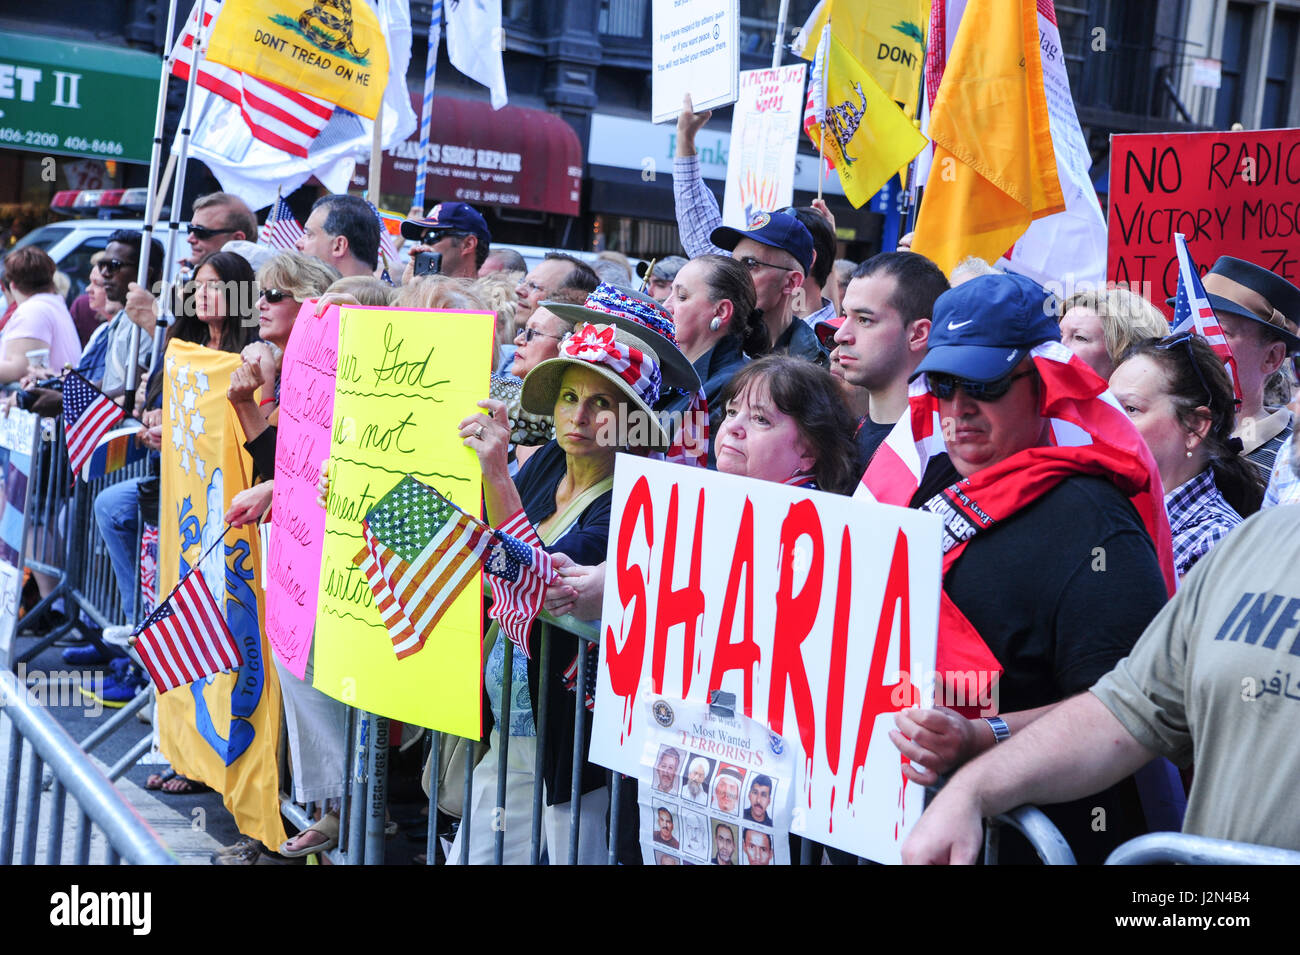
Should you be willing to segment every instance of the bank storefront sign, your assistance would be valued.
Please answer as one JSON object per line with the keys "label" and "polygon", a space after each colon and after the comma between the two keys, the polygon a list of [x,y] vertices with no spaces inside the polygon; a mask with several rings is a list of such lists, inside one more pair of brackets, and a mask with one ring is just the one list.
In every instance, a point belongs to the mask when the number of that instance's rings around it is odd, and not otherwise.
{"label": "bank storefront sign", "polygon": [[81,156],[148,163],[149,159],[161,63],[157,57],[139,52],[0,31],[0,148],[13,148],[48,154]]}

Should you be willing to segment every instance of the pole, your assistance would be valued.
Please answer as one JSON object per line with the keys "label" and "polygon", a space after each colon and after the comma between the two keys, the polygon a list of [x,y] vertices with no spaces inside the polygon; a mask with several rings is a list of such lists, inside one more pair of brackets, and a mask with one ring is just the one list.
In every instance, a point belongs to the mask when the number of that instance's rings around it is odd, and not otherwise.
{"label": "pole", "polygon": [[368,197],[374,206],[378,209],[380,198],[380,188],[382,165],[382,145],[383,133],[382,129],[383,113],[383,105],[381,101],[374,120],[367,188]]}
{"label": "pole", "polygon": [[[919,186],[916,180],[916,156],[908,163],[908,180],[906,186],[907,201],[908,205],[903,230],[899,237],[914,230],[919,211]],[[921,70],[918,82],[917,117],[913,121],[919,131],[920,125],[920,118],[925,101],[926,91],[926,73],[925,66],[928,54],[929,31],[927,29],[926,38],[922,45]]]}
{"label": "pole", "polygon": [[789,0],[781,0],[778,12],[777,26],[774,41],[774,46],[772,64],[773,69],[780,67],[784,50],[784,41],[788,14]]}
{"label": "pole", "polygon": [[158,219],[161,213],[162,197],[170,186],[175,168],[175,152],[169,152],[168,162],[164,170],[156,193],[154,213],[150,225],[156,227]]}
{"label": "pole", "polygon": [[[154,225],[157,217],[157,198],[163,127],[165,115],[167,90],[175,43],[173,37],[176,9],[176,0],[169,0],[166,32],[164,39],[164,52],[162,60],[148,183],[137,274],[137,284],[142,288],[147,285],[150,257],[149,253]],[[133,325],[130,341],[132,349],[127,375],[127,394],[131,395],[135,389],[135,362],[139,341],[139,328]]]}
{"label": "pole", "polygon": [[428,38],[428,43],[420,127],[420,135],[413,204],[424,213],[428,162],[427,153],[430,138],[432,106],[435,84],[436,62],[441,36],[443,11],[442,0],[434,0],[432,7]]}

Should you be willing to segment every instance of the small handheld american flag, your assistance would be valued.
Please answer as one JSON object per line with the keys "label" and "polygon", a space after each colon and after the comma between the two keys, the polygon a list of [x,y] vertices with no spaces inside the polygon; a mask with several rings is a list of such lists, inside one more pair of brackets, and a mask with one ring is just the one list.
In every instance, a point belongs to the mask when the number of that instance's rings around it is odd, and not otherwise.
{"label": "small handheld american flag", "polygon": [[1173,333],[1193,332],[1206,340],[1223,362],[1233,385],[1235,399],[1239,406],[1242,399],[1235,358],[1209,301],[1195,265],[1189,254],[1184,234],[1175,233],[1175,246],[1179,263],[1179,278],[1176,298]]}
{"label": "small handheld american flag", "polygon": [[216,673],[237,668],[243,663],[239,648],[200,572],[196,569],[188,574],[172,594],[152,612],[138,631],[135,647],[160,693],[203,679]]}
{"label": "small handheld american flag", "polygon": [[69,371],[64,380],[63,389],[63,418],[68,455],[73,472],[79,474],[90,459],[101,439],[116,425],[125,418],[124,410],[76,371]]}
{"label": "small handheld american flag", "polygon": [[484,569],[491,577],[493,600],[489,613],[509,639],[529,658],[528,634],[532,623],[542,608],[547,587],[556,577],[550,553],[546,552],[522,508],[494,532],[493,547],[486,560]]}
{"label": "small handheld american flag", "polygon": [[279,251],[292,251],[296,249],[296,242],[303,234],[303,229],[294,216],[289,206],[282,197],[278,196],[260,232],[259,242]]}

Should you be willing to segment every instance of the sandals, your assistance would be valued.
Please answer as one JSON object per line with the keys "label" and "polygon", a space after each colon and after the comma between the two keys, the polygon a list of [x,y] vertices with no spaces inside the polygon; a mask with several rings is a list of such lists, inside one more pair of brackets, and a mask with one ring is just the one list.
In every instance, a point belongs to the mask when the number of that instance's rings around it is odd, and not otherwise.
{"label": "sandals", "polygon": [[[212,791],[210,787],[203,783],[183,776],[173,770],[162,774],[151,774],[146,781],[144,788],[151,791],[160,791],[169,795],[191,795],[204,793]],[[181,786],[174,788],[167,788],[164,784],[175,779],[181,781]]]}
{"label": "sandals", "polygon": [[320,820],[298,834],[300,836],[308,832],[316,832],[325,837],[325,841],[294,849],[289,847],[289,840],[282,844],[279,850],[280,855],[290,858],[297,858],[313,854],[326,852],[338,846],[339,826],[339,819],[336,813],[325,813]]}

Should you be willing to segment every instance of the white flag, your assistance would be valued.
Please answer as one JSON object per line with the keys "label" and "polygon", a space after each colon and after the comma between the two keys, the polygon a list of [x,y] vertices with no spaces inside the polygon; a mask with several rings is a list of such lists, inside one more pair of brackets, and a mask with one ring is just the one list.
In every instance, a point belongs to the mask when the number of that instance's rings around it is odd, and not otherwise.
{"label": "white flag", "polygon": [[[196,87],[190,156],[205,163],[225,191],[239,195],[255,210],[272,204],[281,190],[287,195],[315,175],[332,193],[346,193],[357,161],[369,159],[374,123],[340,108],[311,143],[306,158],[295,157],[253,137],[237,105]],[[374,5],[389,44],[389,70],[382,111],[383,147],[388,148],[406,140],[417,127],[406,82],[412,34],[406,0],[379,0]]]}
{"label": "white flag", "polygon": [[504,34],[501,27],[501,0],[446,0],[445,7],[447,48],[450,60],[459,71],[491,90],[491,101],[494,110],[504,107],[508,102],[502,57]]}

